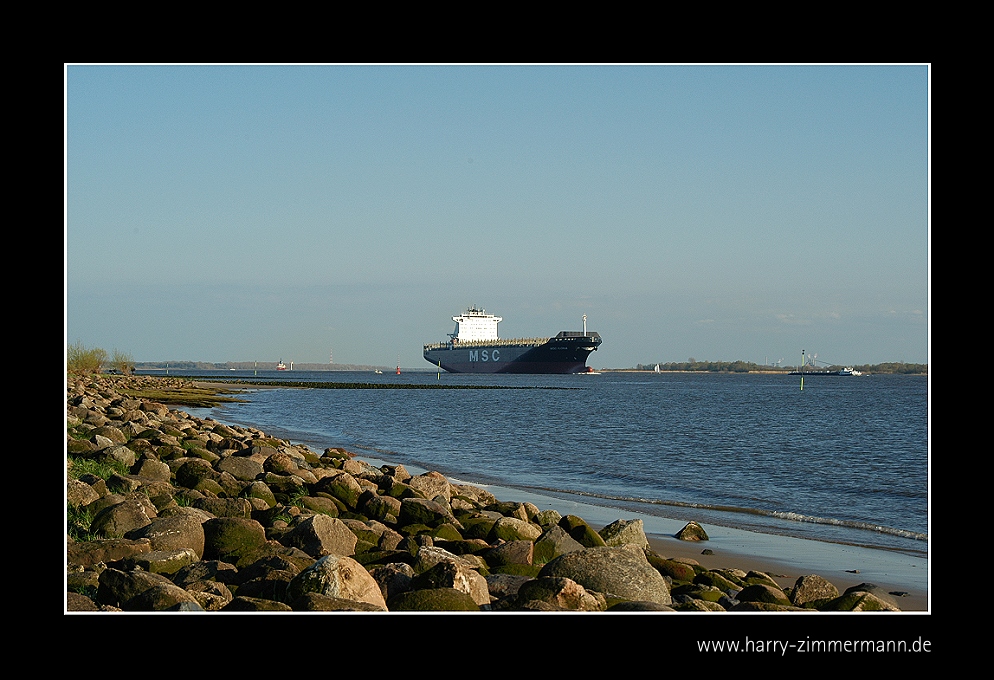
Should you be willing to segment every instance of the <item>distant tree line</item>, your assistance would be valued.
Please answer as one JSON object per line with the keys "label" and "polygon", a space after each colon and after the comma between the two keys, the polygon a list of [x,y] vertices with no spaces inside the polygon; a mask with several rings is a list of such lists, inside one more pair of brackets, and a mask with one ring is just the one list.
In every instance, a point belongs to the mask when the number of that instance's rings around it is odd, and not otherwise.
{"label": "distant tree line", "polygon": [[[683,372],[691,371],[696,372],[746,373],[761,370],[769,370],[769,367],[763,367],[755,363],[740,361],[729,362],[725,361],[697,361],[692,359],[686,362],[674,362],[658,363],[660,370],[670,372],[678,371]],[[652,362],[651,364],[638,364],[635,370],[654,370],[657,364]]]}
{"label": "distant tree line", "polygon": [[[273,371],[277,370],[277,361],[245,361],[213,362],[191,361],[153,361],[135,363],[135,368],[139,370],[194,370],[203,371],[258,370]],[[294,363],[290,365],[293,371],[356,371],[380,369],[386,369],[388,366],[381,366],[329,363]]]}
{"label": "distant tree line", "polygon": [[[786,372],[797,369],[792,367],[771,366],[742,361],[698,361],[692,358],[685,362],[666,362],[643,364],[637,364],[635,370],[648,371],[654,371],[658,364],[660,371],[673,372],[747,373],[752,372]],[[851,366],[860,372],[874,374],[928,375],[928,365],[899,362],[890,362],[886,363]],[[833,365],[831,366],[820,366],[810,370],[839,370],[846,367]]]}

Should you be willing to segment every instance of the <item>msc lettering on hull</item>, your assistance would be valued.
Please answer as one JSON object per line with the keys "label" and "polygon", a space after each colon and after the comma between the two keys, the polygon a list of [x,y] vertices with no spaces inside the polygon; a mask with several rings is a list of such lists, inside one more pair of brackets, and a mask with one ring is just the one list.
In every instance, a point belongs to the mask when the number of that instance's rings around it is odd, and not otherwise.
{"label": "msc lettering on hull", "polygon": [[490,361],[497,362],[500,360],[500,350],[495,349],[493,350],[469,350],[469,361],[474,362],[481,361],[486,362]]}

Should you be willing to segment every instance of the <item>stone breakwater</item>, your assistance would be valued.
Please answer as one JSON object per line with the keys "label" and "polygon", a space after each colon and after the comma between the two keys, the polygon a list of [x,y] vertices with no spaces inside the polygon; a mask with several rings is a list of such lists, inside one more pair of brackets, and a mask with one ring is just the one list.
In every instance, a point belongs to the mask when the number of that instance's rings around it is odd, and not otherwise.
{"label": "stone breakwater", "polygon": [[[67,612],[133,611],[335,611],[358,612],[417,611],[899,611],[892,597],[869,583],[842,592],[820,575],[801,576],[792,587],[782,587],[765,572],[704,568],[694,560],[667,558],[651,549],[640,520],[619,520],[597,531],[579,517],[540,509],[529,503],[502,502],[482,488],[452,483],[437,471],[413,476],[400,465],[372,466],[335,447],[319,453],[254,429],[199,418],[133,394],[190,389],[187,380],[155,377],[68,377],[66,390]],[[687,535],[701,529],[691,522]]]}

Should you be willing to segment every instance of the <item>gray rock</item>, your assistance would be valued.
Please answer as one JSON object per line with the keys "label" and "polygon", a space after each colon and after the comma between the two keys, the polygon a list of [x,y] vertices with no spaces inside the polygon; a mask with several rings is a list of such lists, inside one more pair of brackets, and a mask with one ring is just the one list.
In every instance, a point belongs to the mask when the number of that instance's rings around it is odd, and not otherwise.
{"label": "gray rock", "polygon": [[175,573],[199,560],[199,555],[190,548],[169,551],[157,550],[127,558],[121,562],[124,567],[131,570],[138,569],[152,573],[168,575]]}
{"label": "gray rock", "polygon": [[136,455],[132,450],[123,445],[113,445],[103,449],[95,455],[95,459],[103,463],[120,463],[126,468],[130,469],[136,462]]}
{"label": "gray rock", "polygon": [[557,557],[566,553],[584,550],[584,546],[577,541],[558,525],[552,525],[534,542],[534,562],[540,564],[548,562]]}
{"label": "gray rock", "polygon": [[442,496],[444,499],[444,503],[448,504],[451,499],[451,494],[449,482],[444,476],[437,472],[432,471],[423,474],[414,476],[407,480],[407,484],[418,491],[426,498],[433,499],[437,496]]}
{"label": "gray rock", "polygon": [[144,480],[149,480],[169,482],[172,474],[169,465],[159,460],[144,458],[134,465],[132,471],[135,475]]}
{"label": "gray rock", "polygon": [[73,507],[84,507],[97,500],[100,496],[91,485],[76,479],[72,479],[67,482],[66,493],[67,504]]}
{"label": "gray rock", "polygon": [[544,566],[538,576],[559,576],[572,579],[585,588],[623,599],[639,601],[648,601],[666,605],[671,603],[670,591],[665,579],[649,563],[642,551],[625,548],[599,547],[569,553],[553,560]]}
{"label": "gray rock", "polygon": [[135,540],[145,538],[149,540],[153,551],[171,551],[187,549],[192,550],[196,555],[198,560],[204,554],[205,536],[202,522],[195,516],[188,514],[174,514],[167,516],[154,518],[146,525],[127,533],[126,538]]}
{"label": "gray rock", "polygon": [[249,457],[237,456],[229,456],[219,461],[216,467],[217,471],[227,472],[237,479],[245,481],[254,481],[264,470],[264,466],[257,461]]}
{"label": "gray rock", "polygon": [[806,575],[798,578],[793,588],[790,592],[790,602],[796,606],[803,606],[809,603],[834,599],[840,595],[837,587],[819,575]]}
{"label": "gray rock", "polygon": [[322,514],[309,516],[298,523],[279,539],[281,543],[289,547],[295,547],[314,557],[321,557],[327,555],[336,555],[349,556],[354,555],[357,542],[357,537],[342,520]]}
{"label": "gray rock", "polygon": [[532,565],[537,544],[531,541],[523,540],[516,540],[503,543],[485,552],[483,558],[491,568],[495,568],[508,565]]}
{"label": "gray rock", "polygon": [[91,523],[91,531],[106,538],[117,538],[124,537],[128,532],[148,525],[157,514],[154,506],[147,497],[139,493],[128,494],[123,502],[113,505],[102,510],[96,515]]}
{"label": "gray rock", "polygon": [[643,521],[639,519],[628,520],[620,519],[603,528],[598,532],[604,540],[607,546],[618,547],[625,545],[632,545],[642,548],[648,548],[649,544],[644,531]]}

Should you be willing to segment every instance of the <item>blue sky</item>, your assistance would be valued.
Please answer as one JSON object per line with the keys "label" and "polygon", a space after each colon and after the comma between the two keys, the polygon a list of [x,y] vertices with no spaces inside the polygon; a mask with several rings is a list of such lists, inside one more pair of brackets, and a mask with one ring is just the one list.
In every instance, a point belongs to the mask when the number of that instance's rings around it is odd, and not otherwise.
{"label": "blue sky", "polygon": [[452,316],[475,304],[502,316],[502,337],[549,335],[581,327],[583,313],[605,342],[588,363],[600,368],[689,359],[799,362],[801,349],[831,363],[928,362],[930,330],[930,73],[928,65],[788,66],[784,65],[204,66],[65,65],[65,340],[129,353],[136,360],[259,361],[334,362],[427,367],[420,348],[452,332]]}

